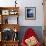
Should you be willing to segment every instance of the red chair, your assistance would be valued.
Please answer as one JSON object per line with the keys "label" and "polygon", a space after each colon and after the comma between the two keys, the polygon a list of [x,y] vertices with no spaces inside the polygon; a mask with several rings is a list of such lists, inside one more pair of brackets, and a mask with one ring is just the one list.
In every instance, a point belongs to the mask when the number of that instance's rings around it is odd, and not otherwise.
{"label": "red chair", "polygon": [[[37,35],[36,34],[33,30],[32,28],[28,28],[25,33],[24,37],[22,39],[21,46],[27,46],[27,43],[26,45],[25,40],[33,36],[37,39]],[[41,46],[40,42],[37,40],[38,41],[36,45],[34,46]]]}

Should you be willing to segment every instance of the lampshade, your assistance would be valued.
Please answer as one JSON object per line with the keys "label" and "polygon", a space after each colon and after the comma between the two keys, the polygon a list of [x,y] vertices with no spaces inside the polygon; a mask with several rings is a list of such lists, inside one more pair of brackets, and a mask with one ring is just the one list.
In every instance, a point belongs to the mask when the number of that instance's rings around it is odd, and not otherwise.
{"label": "lampshade", "polygon": [[15,27],[14,32],[17,32],[17,29]]}

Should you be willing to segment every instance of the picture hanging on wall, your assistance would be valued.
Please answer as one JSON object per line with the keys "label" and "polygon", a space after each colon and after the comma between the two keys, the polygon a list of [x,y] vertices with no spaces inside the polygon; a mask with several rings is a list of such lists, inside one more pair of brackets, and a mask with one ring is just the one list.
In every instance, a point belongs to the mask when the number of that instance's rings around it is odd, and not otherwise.
{"label": "picture hanging on wall", "polygon": [[26,19],[29,20],[27,19],[31,20],[35,20],[36,18],[36,7],[25,7],[25,19]]}

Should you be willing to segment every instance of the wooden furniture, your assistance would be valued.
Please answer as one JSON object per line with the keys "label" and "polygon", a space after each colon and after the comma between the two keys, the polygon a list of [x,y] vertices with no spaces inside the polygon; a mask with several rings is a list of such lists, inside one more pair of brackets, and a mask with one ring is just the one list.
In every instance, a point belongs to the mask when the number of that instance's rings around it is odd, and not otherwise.
{"label": "wooden furniture", "polygon": [[43,0],[44,12],[44,26],[46,26],[46,0]]}
{"label": "wooden furniture", "polygon": [[17,15],[17,23],[18,25],[18,20],[19,12],[18,14],[19,7],[0,7],[0,14],[1,20],[1,24],[5,24],[8,23],[8,16],[12,16],[13,18],[13,16],[16,17]]}
{"label": "wooden furniture", "polygon": [[43,0],[44,12],[44,42],[45,46],[46,46],[46,0]]}
{"label": "wooden furniture", "polygon": [[4,43],[3,41],[3,46],[18,46],[18,41],[5,41]]}
{"label": "wooden furniture", "polygon": [[[1,32],[1,38],[0,39],[2,40],[0,41],[0,46],[18,46],[18,42],[20,41],[15,39],[15,40],[11,39],[11,40],[9,40],[8,41],[3,39],[3,37],[2,37],[2,32],[5,32],[4,30],[6,30],[6,31],[8,30],[11,29],[13,32],[15,32],[15,33],[19,31],[19,23],[18,23],[18,17],[19,17],[19,7],[0,7],[0,32]],[[13,17],[13,21],[12,18],[9,18],[9,17]],[[15,22],[15,21],[17,21]],[[15,18],[14,17],[15,17]],[[15,18],[16,18],[16,19]],[[10,19],[10,20],[9,20]],[[15,20],[14,19],[15,19]],[[11,21],[12,21],[12,22]],[[14,22],[14,23],[13,22]],[[13,23],[13,24],[12,23]],[[11,31],[10,31],[11,32]],[[11,36],[10,37],[11,37]],[[3,40],[2,39],[3,39]]]}

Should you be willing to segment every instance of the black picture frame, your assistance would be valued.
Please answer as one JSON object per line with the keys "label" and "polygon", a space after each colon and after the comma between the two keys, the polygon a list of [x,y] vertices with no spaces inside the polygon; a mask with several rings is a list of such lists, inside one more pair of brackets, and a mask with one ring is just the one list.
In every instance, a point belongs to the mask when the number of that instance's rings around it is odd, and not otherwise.
{"label": "black picture frame", "polygon": [[36,20],[36,7],[25,7],[25,19],[30,20]]}

